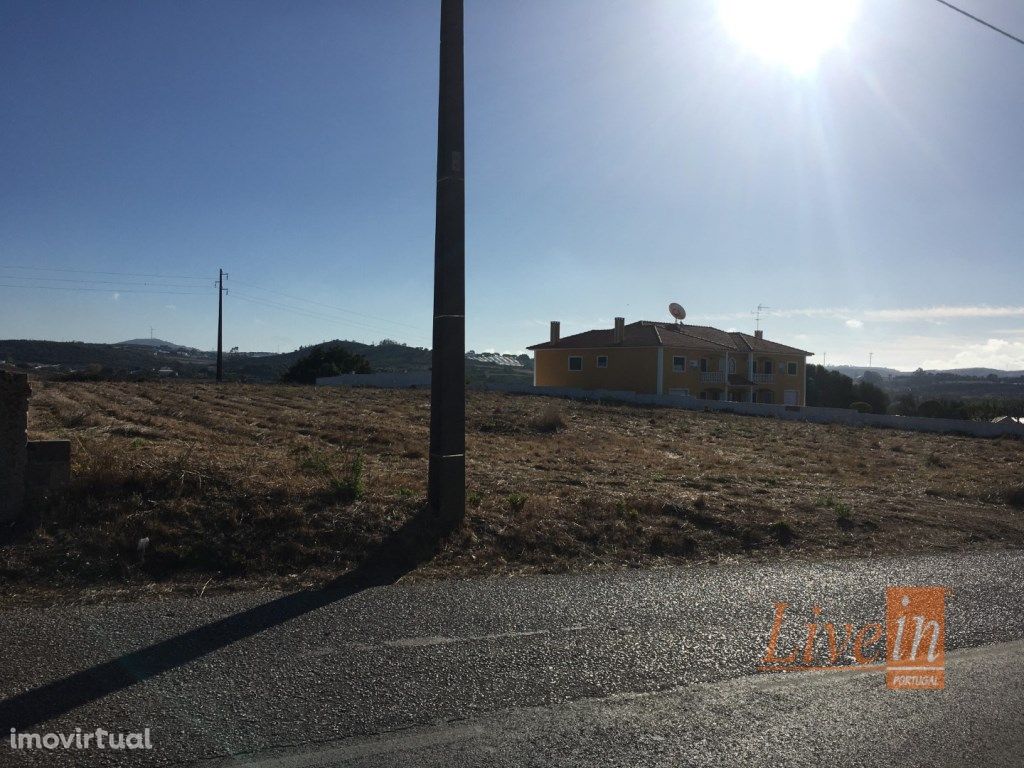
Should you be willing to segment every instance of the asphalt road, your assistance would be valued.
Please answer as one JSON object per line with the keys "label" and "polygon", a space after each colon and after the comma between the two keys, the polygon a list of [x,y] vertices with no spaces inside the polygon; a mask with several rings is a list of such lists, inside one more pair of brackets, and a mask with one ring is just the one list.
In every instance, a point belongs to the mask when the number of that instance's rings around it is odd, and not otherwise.
{"label": "asphalt road", "polygon": [[[1018,765],[1024,764],[1023,596],[1024,552],[768,565],[724,565],[595,576],[559,576],[388,586],[350,593],[256,594],[93,607],[22,609],[0,612],[0,739],[14,726],[21,733],[74,732],[76,727],[124,732],[151,730],[152,751],[17,750],[0,743],[0,765],[208,765],[212,766],[457,765]],[[885,587],[892,585],[947,586],[947,684],[944,692],[889,692],[881,672],[758,673],[777,601],[792,604],[781,646],[799,643],[812,604],[822,607],[821,621],[864,623],[885,619]]]}

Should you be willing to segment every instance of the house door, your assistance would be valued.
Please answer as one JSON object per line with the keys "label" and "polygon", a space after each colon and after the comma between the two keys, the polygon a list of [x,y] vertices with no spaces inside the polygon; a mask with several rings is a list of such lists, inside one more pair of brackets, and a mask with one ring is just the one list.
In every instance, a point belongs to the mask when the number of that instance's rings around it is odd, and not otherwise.
{"label": "house door", "polygon": [[787,389],[784,393],[784,405],[799,405],[798,396],[798,391],[793,389]]}

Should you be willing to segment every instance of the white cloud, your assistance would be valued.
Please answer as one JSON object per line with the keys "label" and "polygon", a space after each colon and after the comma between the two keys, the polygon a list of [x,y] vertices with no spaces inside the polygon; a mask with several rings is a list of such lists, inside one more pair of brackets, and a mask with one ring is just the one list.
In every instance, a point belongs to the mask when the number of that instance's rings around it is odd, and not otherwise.
{"label": "white cloud", "polygon": [[166,307],[165,308],[169,310],[176,310],[176,305],[172,304],[168,304],[164,306]]}
{"label": "white cloud", "polygon": [[1024,307],[956,306],[934,306],[936,307],[877,310],[868,310],[863,314],[867,319],[899,321],[904,320],[944,320],[962,318],[983,318],[1024,317]]}
{"label": "white cloud", "polygon": [[856,319],[849,319],[844,323],[848,328],[855,329],[861,329],[864,325],[863,321]]}
{"label": "white cloud", "polygon": [[112,299],[115,301],[119,301],[121,294],[118,292],[114,292],[112,295]]}
{"label": "white cloud", "polygon": [[[954,319],[1024,317],[1024,306],[943,306],[858,310],[846,307],[798,308],[770,310],[767,314],[772,317],[785,318],[807,317],[816,318],[826,318],[843,321],[850,327],[862,327],[855,325],[850,325],[851,321],[884,321],[888,322],[925,321],[937,322]],[[703,315],[703,319],[714,320],[736,319],[746,317],[748,313],[732,313],[734,314]]]}
{"label": "white cloud", "polygon": [[1004,339],[992,338],[983,343],[958,345],[951,349],[952,355],[941,358],[925,360],[922,367],[927,369],[936,368],[940,369],[974,367],[985,367],[1009,370],[1024,370],[1024,341],[1009,341]]}

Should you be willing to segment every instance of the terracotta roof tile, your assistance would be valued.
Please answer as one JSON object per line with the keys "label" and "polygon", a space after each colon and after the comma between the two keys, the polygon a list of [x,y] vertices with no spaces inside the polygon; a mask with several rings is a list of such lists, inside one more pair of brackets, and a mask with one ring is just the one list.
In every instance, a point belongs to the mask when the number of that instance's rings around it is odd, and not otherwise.
{"label": "terracotta roof tile", "polygon": [[[639,321],[625,325],[622,347],[676,347],[714,351],[757,352],[809,356],[813,353],[739,332],[727,332],[713,327],[648,321]],[[619,346],[614,342],[614,328],[592,330],[564,337],[553,343],[547,342],[530,346],[529,350],[587,348]]]}

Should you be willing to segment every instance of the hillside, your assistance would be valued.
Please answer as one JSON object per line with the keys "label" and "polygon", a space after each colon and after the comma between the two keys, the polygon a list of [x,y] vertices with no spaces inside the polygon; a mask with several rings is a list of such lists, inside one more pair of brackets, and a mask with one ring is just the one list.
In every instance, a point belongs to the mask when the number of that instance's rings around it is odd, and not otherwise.
{"label": "hillside", "polygon": [[[467,408],[468,518],[423,576],[601,569],[742,558],[813,557],[1024,545],[1024,453],[1019,442],[787,422],[723,414],[562,401],[539,397],[471,393]],[[429,399],[425,392],[192,383],[37,383],[31,403],[31,437],[73,440],[74,481],[66,503],[38,510],[41,525],[0,544],[1,591],[57,582],[66,586],[191,583],[303,583],[328,577],[355,565],[372,546],[421,507],[425,493]],[[138,541],[149,538],[147,555],[139,557]]]}
{"label": "hillside", "polygon": [[[85,371],[91,366],[102,368],[104,378],[124,379],[153,377],[159,368],[169,368],[180,378],[210,379],[214,376],[215,354],[191,349],[160,340],[143,339],[133,341],[158,342],[157,346],[124,342],[117,345],[27,340],[0,340],[0,361],[50,377]],[[276,382],[287,368],[316,346],[336,344],[367,359],[375,371],[406,371],[429,370],[431,363],[430,350],[393,343],[368,344],[352,341],[336,340],[281,354],[257,353],[225,353],[224,364],[226,378],[254,382]],[[532,375],[531,369],[513,367],[484,359],[467,359],[467,377],[472,381],[528,381]]]}

